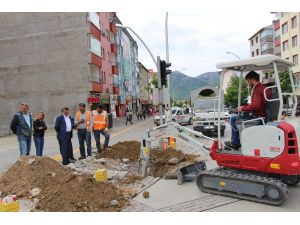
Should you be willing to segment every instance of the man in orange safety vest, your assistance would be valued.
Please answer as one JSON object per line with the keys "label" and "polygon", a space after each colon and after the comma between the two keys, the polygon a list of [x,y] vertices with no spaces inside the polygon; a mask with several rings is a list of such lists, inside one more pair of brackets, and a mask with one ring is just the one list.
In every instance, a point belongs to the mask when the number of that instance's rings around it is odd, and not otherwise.
{"label": "man in orange safety vest", "polygon": [[98,153],[101,153],[100,134],[102,134],[105,138],[104,145],[104,149],[102,150],[106,151],[107,149],[110,137],[110,135],[108,131],[108,117],[106,111],[104,111],[104,106],[101,104],[99,104],[96,109],[96,112],[93,112],[93,127],[94,137],[96,142],[97,150]]}

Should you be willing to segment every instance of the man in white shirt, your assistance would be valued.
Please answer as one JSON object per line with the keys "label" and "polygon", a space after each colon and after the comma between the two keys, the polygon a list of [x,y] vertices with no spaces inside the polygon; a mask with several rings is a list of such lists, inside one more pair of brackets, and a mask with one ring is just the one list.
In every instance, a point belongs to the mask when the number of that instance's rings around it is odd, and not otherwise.
{"label": "man in white shirt", "polygon": [[74,120],[69,114],[69,109],[68,107],[64,107],[62,111],[63,113],[59,116],[56,118],[54,127],[57,133],[57,137],[59,144],[60,148],[60,152],[62,156],[63,162],[61,164],[66,165],[75,161],[73,154],[73,149],[71,140],[72,136],[72,132],[74,125]]}

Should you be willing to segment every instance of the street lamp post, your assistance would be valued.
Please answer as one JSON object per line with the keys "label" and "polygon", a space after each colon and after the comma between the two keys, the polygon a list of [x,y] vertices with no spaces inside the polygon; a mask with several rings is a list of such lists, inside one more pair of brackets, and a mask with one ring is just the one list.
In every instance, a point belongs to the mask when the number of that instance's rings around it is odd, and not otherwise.
{"label": "street lamp post", "polygon": [[122,25],[123,24],[116,24],[115,26],[118,28],[124,29],[128,29],[133,33],[134,33],[137,38],[139,39],[146,49],[150,55],[152,59],[153,60],[156,67],[157,69],[157,61],[156,61],[154,56],[148,47],[142,39],[131,27]]}
{"label": "street lamp post", "polygon": [[241,59],[238,55],[232,52],[228,52],[230,51],[226,52],[227,54],[231,54],[235,56],[239,59]]}

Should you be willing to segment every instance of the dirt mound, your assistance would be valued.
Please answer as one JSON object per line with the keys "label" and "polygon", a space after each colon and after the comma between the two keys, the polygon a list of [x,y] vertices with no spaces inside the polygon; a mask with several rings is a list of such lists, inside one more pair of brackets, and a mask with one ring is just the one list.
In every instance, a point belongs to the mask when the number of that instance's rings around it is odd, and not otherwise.
{"label": "dirt mound", "polygon": [[38,196],[39,201],[36,207],[37,210],[48,211],[60,211],[64,212],[71,211],[120,211],[127,202],[120,190],[115,188],[111,183],[100,183],[96,182],[88,175],[75,176],[69,168],[62,167],[59,163],[52,159],[47,157],[22,157],[0,177],[0,190],[3,195],[10,194],[16,194],[19,198],[22,197],[31,198],[29,191],[35,188],[41,189],[41,193]]}
{"label": "dirt mound", "polygon": [[[85,175],[79,176],[72,175],[63,181],[59,182],[54,185],[47,187],[42,191],[41,196],[41,200],[37,206],[37,210],[54,212],[58,211],[67,212],[74,211],[72,212],[82,211],[86,212],[107,211],[120,211],[125,204],[127,204],[127,200],[123,197],[121,191],[116,189],[111,183],[100,183],[95,181],[92,178]],[[112,200],[117,200],[117,205],[111,205]]]}
{"label": "dirt mound", "polygon": [[8,193],[9,194],[15,193],[20,197],[28,197],[29,195],[28,191],[34,188],[38,187],[41,189],[51,184],[55,181],[63,178],[71,174],[70,170],[61,166],[54,160],[50,158],[46,157],[36,157],[20,157],[17,162],[8,169],[0,178],[0,190]]}
{"label": "dirt mound", "polygon": [[102,155],[101,156],[101,157],[113,159],[121,159],[119,160],[125,159],[125,158],[130,160],[131,161],[138,161],[138,160],[140,156],[140,151],[141,143],[137,141],[125,141],[123,142],[119,142],[116,144],[110,147],[110,149]]}
{"label": "dirt mound", "polygon": [[[155,177],[161,177],[165,176],[168,172],[172,171],[175,173],[176,169],[182,165],[187,164],[193,163],[200,158],[199,157],[199,156],[189,154],[185,154],[180,151],[173,149],[169,148],[165,151],[161,151],[157,149],[152,149],[150,153],[150,170],[149,175],[151,175]],[[175,159],[175,162],[171,163],[172,159]]]}

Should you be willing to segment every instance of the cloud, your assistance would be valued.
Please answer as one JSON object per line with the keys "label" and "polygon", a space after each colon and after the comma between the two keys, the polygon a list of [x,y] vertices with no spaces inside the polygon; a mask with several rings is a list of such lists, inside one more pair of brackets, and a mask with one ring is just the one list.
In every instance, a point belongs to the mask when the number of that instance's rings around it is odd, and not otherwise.
{"label": "cloud", "polygon": [[[169,46],[170,58],[173,70],[180,70],[185,69],[185,73],[191,76],[195,76],[205,72],[216,71],[216,63],[223,61],[228,61],[236,59],[233,55],[226,54],[227,50],[233,52],[243,58],[250,57],[249,43],[247,39],[264,26],[270,25],[274,19],[270,12],[266,11],[259,11],[255,13],[255,17],[251,16],[245,11],[233,11],[226,10],[218,12],[208,11],[203,11],[198,13],[192,12],[170,12],[168,25],[169,29]],[[117,13],[123,24],[127,25],[134,29],[144,40],[155,56],[160,55],[164,60],[166,56],[165,43],[165,13],[160,12],[156,13],[144,11],[133,14],[124,12]],[[153,61],[143,46],[138,41],[139,49],[139,60],[148,68],[155,68]]]}

